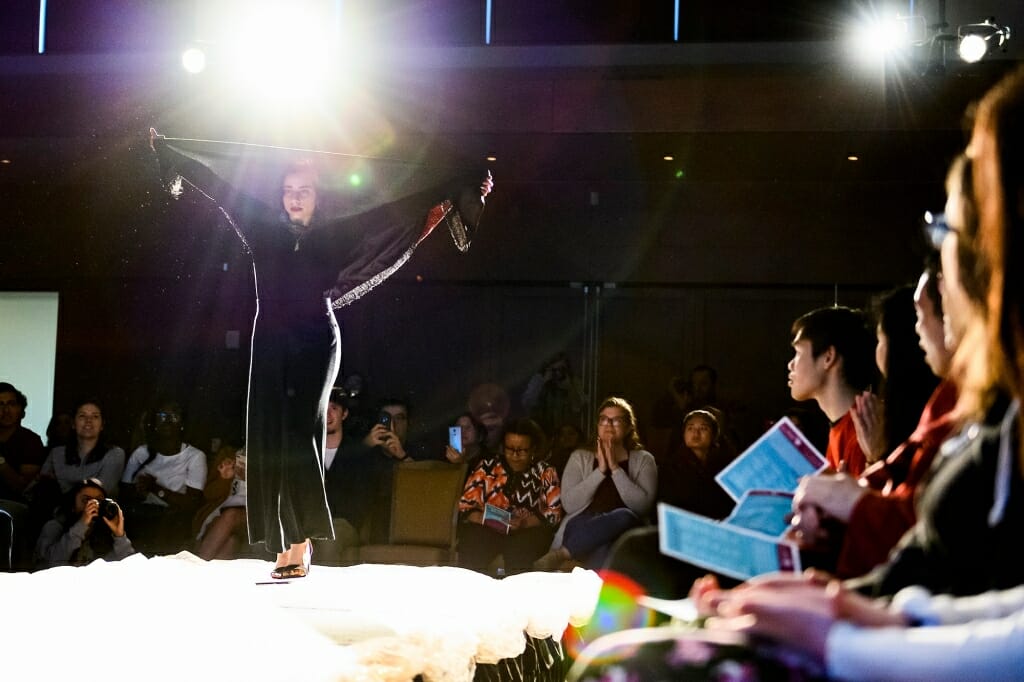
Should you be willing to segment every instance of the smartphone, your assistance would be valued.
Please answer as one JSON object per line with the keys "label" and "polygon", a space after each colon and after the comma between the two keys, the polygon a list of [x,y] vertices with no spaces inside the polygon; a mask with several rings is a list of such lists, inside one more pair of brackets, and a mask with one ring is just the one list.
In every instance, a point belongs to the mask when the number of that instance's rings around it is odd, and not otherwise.
{"label": "smartphone", "polygon": [[386,429],[391,430],[391,415],[386,412],[381,412],[378,417],[378,422],[386,428]]}
{"label": "smartphone", "polygon": [[462,430],[460,426],[454,426],[449,428],[449,446],[461,454],[463,450],[462,441]]}

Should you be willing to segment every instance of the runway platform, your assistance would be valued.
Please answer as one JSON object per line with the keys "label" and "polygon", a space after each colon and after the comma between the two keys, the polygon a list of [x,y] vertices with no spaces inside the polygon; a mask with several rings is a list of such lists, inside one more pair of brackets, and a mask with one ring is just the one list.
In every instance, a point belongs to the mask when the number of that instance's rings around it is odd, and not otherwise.
{"label": "runway platform", "polygon": [[602,582],[595,572],[578,569],[571,573],[527,573],[499,580],[459,568],[362,565],[347,567],[314,566],[308,578],[286,582],[270,581],[271,562],[252,559],[206,562],[186,552],[174,556],[147,558],[139,554],[113,564],[99,561],[83,568],[61,567],[33,573],[0,573],[0,639],[4,652],[0,678],[7,680],[95,679],[110,682],[125,680],[226,681],[405,681],[419,678],[431,682],[502,678],[501,663],[521,659],[528,648],[550,638],[557,642],[568,625],[583,626],[594,614]]}

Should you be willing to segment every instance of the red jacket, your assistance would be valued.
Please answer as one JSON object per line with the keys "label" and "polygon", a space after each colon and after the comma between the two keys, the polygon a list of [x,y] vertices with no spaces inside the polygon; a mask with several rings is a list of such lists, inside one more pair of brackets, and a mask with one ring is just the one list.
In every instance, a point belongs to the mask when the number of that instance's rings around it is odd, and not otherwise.
{"label": "red jacket", "polygon": [[917,489],[928,475],[935,455],[955,424],[953,412],[958,396],[955,384],[944,380],[935,390],[924,408],[917,427],[910,437],[884,460],[869,467],[861,477],[873,489],[860,498],[852,511],[846,530],[836,569],[837,577],[844,578],[860,576],[886,560],[889,553],[903,535],[916,521],[914,502]]}

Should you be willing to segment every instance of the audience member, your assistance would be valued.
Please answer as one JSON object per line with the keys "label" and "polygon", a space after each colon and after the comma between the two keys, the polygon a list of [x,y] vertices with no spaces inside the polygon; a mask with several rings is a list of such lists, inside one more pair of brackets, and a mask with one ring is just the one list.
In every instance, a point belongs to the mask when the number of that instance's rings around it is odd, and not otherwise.
{"label": "audience member", "polygon": [[124,471],[126,455],[123,449],[107,442],[105,438],[103,412],[97,400],[91,398],[79,402],[74,408],[73,435],[66,446],[59,446],[50,451],[39,473],[41,487],[47,480],[56,482],[60,493],[65,493],[84,479],[97,479],[111,495],[117,495],[119,482]]}
{"label": "audience member", "polygon": [[74,436],[74,418],[72,414],[61,411],[53,414],[46,428],[46,448],[47,452],[58,446],[66,446]]}
{"label": "audience member", "polygon": [[[968,153],[979,221],[978,259],[970,272],[962,272],[963,252],[971,247],[960,238],[961,198],[950,192],[945,219],[953,222],[941,246],[944,274],[957,273],[962,281],[989,282],[984,298],[989,319],[972,321],[955,358],[955,371],[965,377],[959,409],[983,420],[967,427],[951,444],[921,502],[921,520],[907,536],[894,560],[916,546],[920,573],[904,572],[904,578],[921,577],[976,597],[930,596],[929,592],[956,590],[905,584],[890,605],[860,598],[837,583],[773,577],[730,592],[717,592],[712,580],[695,586],[693,593],[706,613],[717,615],[708,625],[783,642],[824,664],[831,679],[1015,679],[1024,665],[1020,640],[1024,625],[1024,581],[1015,552],[1022,516],[1020,494],[1024,457],[1020,434],[1023,419],[1018,402],[1023,392],[1024,301],[1018,265],[1024,256],[1018,236],[1024,228],[1024,139],[1024,70],[1018,69],[987,93],[978,108]],[[998,394],[1005,392],[1014,398],[1007,409]],[[955,561],[954,572],[943,564]]]}
{"label": "audience member", "polygon": [[376,422],[362,442],[370,451],[369,455],[367,484],[372,494],[370,509],[371,520],[370,525],[371,539],[375,542],[385,542],[391,518],[391,498],[394,467],[404,461],[415,460],[408,451],[413,449],[407,442],[409,431],[409,407],[405,400],[394,398],[385,398],[378,403]]}
{"label": "audience member", "polygon": [[37,434],[22,426],[28,404],[27,397],[10,383],[0,381],[0,511],[4,516],[4,538],[9,535],[10,549],[11,565],[16,568],[27,568],[31,561],[31,544],[33,532],[28,501],[25,495],[26,489],[36,477],[46,456],[41,439]]}
{"label": "audience member", "polygon": [[652,414],[652,425],[662,438],[655,454],[671,455],[677,452],[683,441],[683,423],[685,416],[694,410],[701,409],[710,412],[714,415],[719,427],[720,441],[729,449],[736,449],[736,439],[731,432],[727,413],[717,397],[718,373],[715,368],[705,364],[700,364],[693,367],[687,377],[681,376],[674,376],[669,383],[668,390],[655,403]]}
{"label": "audience member", "polygon": [[235,558],[240,540],[246,533],[246,506],[244,451],[229,445],[222,445],[214,456],[208,479],[203,491],[204,503],[197,512],[193,521],[193,530],[197,544],[196,554],[206,560],[220,559],[225,560]]}
{"label": "audience member", "polygon": [[[935,374],[943,379],[923,409],[916,430],[886,458],[866,469],[860,480],[841,474],[808,477],[802,480],[794,499],[794,509],[798,515],[797,532],[814,536],[820,532],[815,525],[818,514],[801,514],[802,509],[809,507],[821,510],[822,515],[844,524],[835,571],[839,578],[859,577],[885,561],[890,551],[916,520],[915,500],[927,477],[939,448],[957,423],[953,413],[958,394],[955,382],[948,377],[954,347],[946,347],[941,299],[939,294],[937,269],[933,264],[924,272],[914,293],[919,339],[927,364]],[[959,287],[955,274],[946,275],[947,285]],[[955,316],[963,313],[953,306],[947,314]],[[960,339],[948,339],[957,345]]]}
{"label": "audience member", "polygon": [[549,465],[555,469],[561,480],[570,455],[585,443],[585,438],[581,429],[573,424],[562,424],[558,428],[552,441],[550,449],[546,459]]}
{"label": "audience member", "polygon": [[457,451],[449,444],[445,446],[445,457],[450,463],[457,464],[466,463],[467,470],[471,471],[479,461],[489,454],[486,445],[486,427],[471,414],[467,412],[460,415],[455,422],[455,426],[460,429],[462,451]]}
{"label": "audience member", "polygon": [[55,513],[53,518],[44,525],[36,546],[36,568],[47,568],[66,565],[85,565],[98,558],[112,561],[121,559],[134,553],[134,548],[125,533],[125,520],[123,512],[119,505],[107,496],[102,484],[98,479],[88,479],[79,482],[65,491],[62,504]]}
{"label": "audience member", "polygon": [[122,478],[123,495],[131,521],[131,530],[140,551],[147,554],[176,552],[191,546],[192,519],[202,503],[207,474],[206,456],[203,452],[183,441],[183,415],[180,407],[174,402],[162,402],[152,413],[146,428],[147,444],[139,447],[130,456]]}
{"label": "audience member", "polygon": [[851,411],[857,394],[876,383],[874,360],[875,339],[868,329],[862,312],[837,306],[814,310],[798,318],[792,326],[794,355],[788,366],[791,397],[798,401],[815,400],[831,423],[826,459],[833,470],[859,476],[866,465],[866,458],[859,445]]}
{"label": "audience member", "polygon": [[[553,468],[536,457],[544,443],[544,434],[534,420],[524,419],[511,423],[506,429],[503,448],[500,454],[482,458],[469,474],[459,504],[460,522],[458,536],[459,563],[463,567],[482,572],[500,554],[503,558],[505,571],[510,574],[529,570],[534,562],[548,550],[562,516],[559,480]],[[500,510],[509,514],[508,521],[491,516],[490,510]]]}
{"label": "audience member", "polygon": [[360,545],[360,532],[371,513],[375,488],[370,484],[374,477],[373,458],[378,456],[370,450],[363,441],[348,435],[347,422],[351,414],[345,390],[337,388],[331,391],[326,422],[325,473],[325,489],[335,531],[335,541],[315,541],[318,552],[327,563],[344,563],[343,551]]}
{"label": "audience member", "polygon": [[556,534],[551,550],[534,565],[542,571],[560,568],[573,561],[582,562],[586,567],[598,568],[603,565],[612,545],[623,533],[642,524],[648,517],[656,497],[658,474],[654,456],[641,447],[633,406],[623,398],[609,397],[599,406],[595,439],[588,448],[576,450],[570,457],[562,484],[562,502],[566,515]]}
{"label": "audience member", "polygon": [[21,425],[24,418],[28,403],[26,396],[11,384],[6,382],[0,382],[0,506],[4,505],[4,501],[24,503],[23,492],[30,482],[36,477],[45,458],[45,452],[41,438],[35,433]]}
{"label": "audience member", "polygon": [[581,424],[584,396],[581,382],[572,372],[568,355],[562,352],[547,361],[539,371],[531,377],[522,396],[522,403],[531,418],[539,424],[548,436],[553,435],[556,427],[562,424]]}
{"label": "audience member", "polygon": [[468,410],[487,430],[486,446],[494,452],[501,448],[505,422],[509,418],[510,409],[510,402],[507,394],[503,388],[493,383],[486,383],[475,386],[471,391],[467,403]]}
{"label": "audience member", "polygon": [[868,462],[873,463],[878,461],[906,439],[916,427],[922,410],[938,383],[937,378],[926,363],[915,328],[916,322],[913,288],[908,286],[895,289],[877,298],[873,304],[877,339],[875,358],[882,379],[879,394],[866,391],[857,397],[851,413],[861,448]]}
{"label": "audience member", "polygon": [[683,422],[683,440],[674,456],[658,459],[658,491],[657,500],[714,519],[725,518],[731,511],[735,503],[715,480],[715,475],[730,462],[734,454],[722,450],[719,440],[718,422],[714,414],[708,410],[696,409],[686,415]]}

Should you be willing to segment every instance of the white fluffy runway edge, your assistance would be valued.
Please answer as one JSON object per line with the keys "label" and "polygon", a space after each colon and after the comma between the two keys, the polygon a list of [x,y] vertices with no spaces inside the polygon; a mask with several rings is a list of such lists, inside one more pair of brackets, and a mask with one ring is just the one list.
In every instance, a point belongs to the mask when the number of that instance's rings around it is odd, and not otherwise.
{"label": "white fluffy runway edge", "polygon": [[535,637],[560,636],[567,625],[581,626],[589,620],[596,607],[602,581],[595,572],[578,569],[571,573],[528,573],[499,580],[458,568],[361,565],[346,568],[315,566],[305,579],[267,585],[272,564],[261,560],[205,561],[183,552],[175,556],[147,558],[139,554],[111,564],[100,560],[81,568],[62,567],[34,573],[0,573],[0,631],[6,680],[95,679],[109,681],[215,680],[406,681],[421,673],[428,682],[471,681],[477,663],[491,663],[523,653],[526,633]]}

